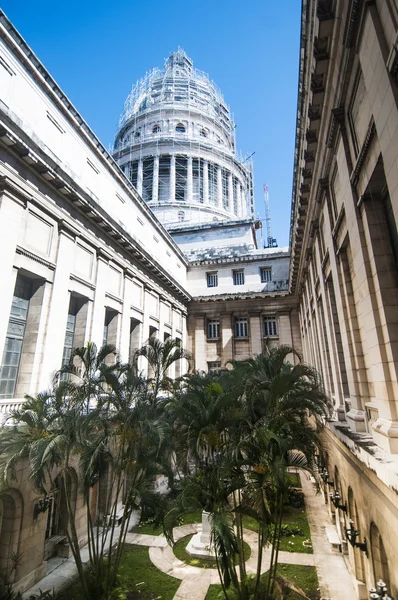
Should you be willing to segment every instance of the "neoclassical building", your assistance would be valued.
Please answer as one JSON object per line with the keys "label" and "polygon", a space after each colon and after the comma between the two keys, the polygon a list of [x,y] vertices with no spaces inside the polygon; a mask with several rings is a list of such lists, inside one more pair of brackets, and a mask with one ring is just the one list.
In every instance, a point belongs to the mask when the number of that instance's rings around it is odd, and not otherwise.
{"label": "neoclassical building", "polygon": [[[246,358],[278,343],[294,345],[319,372],[333,403],[333,413],[324,430],[325,458],[320,470],[331,518],[336,527],[337,550],[344,554],[360,599],[367,598],[367,590],[381,577],[394,597],[398,594],[398,509],[398,411],[396,318],[398,293],[397,264],[398,161],[397,54],[398,9],[396,0],[303,0],[299,86],[290,248],[262,248],[257,236],[261,223],[254,218],[252,169],[249,161],[238,157],[231,113],[216,85],[179,49],[167,59],[163,70],[155,69],[134,87],[127,100],[116,135],[114,154],[110,155],[14,27],[0,10],[0,232],[2,240],[0,314],[0,420],[32,394],[45,390],[73,347],[90,341],[115,343],[122,360],[127,360],[150,336],[178,338],[193,353],[198,370],[226,368],[230,359]],[[14,485],[0,490],[0,572],[11,572],[11,552],[24,551],[16,586],[24,591],[45,574],[54,557],[68,552],[60,540],[63,520],[53,522],[49,513],[34,514],[40,495],[27,479],[27,469],[21,464]],[[86,533],[81,525],[84,508],[78,489],[78,466],[70,478],[78,532],[83,546]],[[176,377],[187,368],[183,362],[173,369]]]}
{"label": "neoclassical building", "polygon": [[398,205],[398,59],[397,51],[398,5],[394,0],[358,1],[307,0],[303,2],[298,106],[291,235],[290,293],[296,296],[304,358],[319,370],[334,406],[333,419],[328,422],[324,433],[327,461],[324,465],[326,496],[339,539],[361,599],[368,598],[368,590],[380,579],[386,582],[391,597],[398,595],[398,502],[398,387],[397,383],[398,247],[397,223]]}
{"label": "neoclassical building", "polygon": [[[196,368],[206,370],[225,367],[230,359],[261,351],[263,344],[292,343],[290,319],[298,333],[297,312],[288,296],[289,250],[258,248],[257,231],[260,223],[254,220],[251,164],[236,157],[234,126],[221,94],[205,75],[195,70],[184,52],[179,50],[166,61],[165,72],[155,71],[131,93],[116,138],[115,157],[110,155],[5,15],[0,10],[0,237],[2,241],[0,313],[0,423],[4,422],[10,410],[20,407],[26,394],[33,396],[50,387],[54,375],[74,348],[93,340],[99,347],[105,342],[116,345],[121,360],[128,361],[137,349],[153,335],[161,340],[174,337],[193,351]],[[45,513],[36,510],[41,496],[27,478],[28,466],[21,461],[15,482],[0,490],[0,571],[2,578],[12,572],[12,557],[24,551],[14,587],[24,591],[42,578],[57,558],[68,556],[69,549],[62,534],[64,502],[62,477],[50,507]],[[80,544],[86,544],[83,515],[86,509],[78,487],[78,465],[68,475]],[[174,366],[171,375],[178,376],[188,367],[183,360]],[[193,311],[188,324],[188,307]],[[141,370],[148,368],[142,358]]]}

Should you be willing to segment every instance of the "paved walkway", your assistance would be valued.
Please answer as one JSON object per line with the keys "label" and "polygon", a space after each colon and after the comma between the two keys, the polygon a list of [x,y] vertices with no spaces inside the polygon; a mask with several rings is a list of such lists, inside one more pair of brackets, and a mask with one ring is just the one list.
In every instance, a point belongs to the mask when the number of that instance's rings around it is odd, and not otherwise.
{"label": "paved walkway", "polygon": [[301,474],[301,479],[303,491],[305,495],[305,503],[307,515],[310,527],[312,544],[314,553],[314,563],[317,569],[319,583],[321,591],[322,600],[357,600],[357,595],[355,591],[352,578],[348,571],[343,557],[340,553],[333,551],[326,534],[326,528],[331,527],[331,523],[327,508],[325,504],[323,493],[316,494],[314,484],[309,480],[305,474]]}
{"label": "paved walkway", "polygon": [[[326,528],[331,526],[329,515],[322,494],[316,494],[314,486],[305,475],[301,476],[308,519],[310,526],[314,554],[279,551],[279,562],[307,566],[315,566],[317,570],[322,600],[357,600],[351,576],[348,572],[342,555],[333,551],[326,534]],[[220,583],[217,569],[205,569],[188,565],[177,559],[163,535],[158,536],[135,533],[127,533],[126,543],[149,547],[149,558],[159,570],[182,581],[173,600],[204,600],[210,585]],[[69,585],[78,577],[72,557],[62,563],[31,589],[23,595],[24,599],[41,589],[45,590],[50,589],[61,590]],[[257,566],[257,533],[244,529],[244,538],[251,548],[251,555],[246,563],[247,573],[255,573]],[[174,533],[175,542],[188,535],[197,533],[201,524],[192,524],[175,528]],[[263,552],[262,572],[267,572],[270,563],[271,551],[268,549]],[[85,561],[88,561],[88,552],[83,550]]]}

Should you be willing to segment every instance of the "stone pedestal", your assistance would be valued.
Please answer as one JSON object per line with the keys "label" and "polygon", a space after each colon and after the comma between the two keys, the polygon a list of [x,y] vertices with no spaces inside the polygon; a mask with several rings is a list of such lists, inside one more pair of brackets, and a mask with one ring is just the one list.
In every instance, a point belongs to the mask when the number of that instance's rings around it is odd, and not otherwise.
{"label": "stone pedestal", "polygon": [[203,511],[202,514],[202,530],[193,536],[190,541],[186,548],[186,550],[190,555],[198,557],[206,557],[215,558],[215,553],[211,543],[211,534],[210,513]]}

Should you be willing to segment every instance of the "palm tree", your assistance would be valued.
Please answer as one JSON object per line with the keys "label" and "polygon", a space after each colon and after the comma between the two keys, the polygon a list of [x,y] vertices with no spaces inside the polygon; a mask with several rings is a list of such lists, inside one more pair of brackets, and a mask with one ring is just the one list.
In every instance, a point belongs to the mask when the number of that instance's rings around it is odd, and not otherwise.
{"label": "palm tree", "polygon": [[150,337],[146,344],[135,353],[134,361],[137,361],[138,357],[142,356],[146,358],[153,375],[149,379],[150,386],[153,394],[153,401],[156,402],[160,392],[171,392],[174,388],[173,380],[169,375],[169,371],[173,364],[182,359],[186,359],[190,366],[192,362],[192,357],[190,353],[181,347],[179,339],[175,339],[169,338],[163,342],[154,337]]}
{"label": "palm tree", "polygon": [[[180,396],[174,400],[175,429],[190,454],[197,462],[195,476],[187,475],[182,488],[179,505],[171,510],[164,520],[169,533],[179,511],[191,510],[195,499],[211,513],[212,532],[223,589],[226,596],[228,587],[232,584],[239,598],[246,600],[251,592],[258,599],[263,592],[260,587],[262,552],[265,545],[272,542],[271,563],[265,597],[271,598],[278,587],[277,567],[283,508],[289,488],[288,469],[292,467],[311,471],[319,442],[318,431],[328,413],[328,402],[316,371],[300,362],[294,366],[287,360],[290,354],[298,356],[291,347],[282,346],[246,361],[232,361],[232,369],[214,377],[195,374],[187,377]],[[243,519],[246,514],[258,522],[258,562],[254,590],[247,579],[243,555]],[[239,550],[238,577],[231,556],[232,549]],[[203,455],[209,459],[203,463]]]}

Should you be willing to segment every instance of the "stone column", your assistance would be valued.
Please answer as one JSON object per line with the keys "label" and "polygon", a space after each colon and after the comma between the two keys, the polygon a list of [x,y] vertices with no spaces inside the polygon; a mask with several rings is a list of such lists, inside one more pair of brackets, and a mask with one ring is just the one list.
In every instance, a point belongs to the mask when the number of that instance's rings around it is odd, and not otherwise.
{"label": "stone column", "polygon": [[4,192],[0,197],[0,237],[2,246],[1,250],[0,273],[1,283],[0,308],[2,317],[0,320],[0,351],[2,356],[8,325],[17,274],[18,270],[13,268],[15,257],[16,246],[22,237],[23,231],[23,223],[25,216],[25,203],[21,200],[14,199],[8,196],[8,193]]}
{"label": "stone column", "polygon": [[222,315],[221,320],[222,351],[222,367],[224,367],[228,361],[234,358],[233,339],[233,320],[232,315],[230,313]]}
{"label": "stone column", "polygon": [[208,169],[208,161],[204,159],[203,164],[203,201],[204,205],[208,205],[209,203],[209,190]]}
{"label": "stone column", "polygon": [[154,156],[153,175],[152,196],[152,200],[155,204],[156,203],[158,202],[158,198],[159,178],[159,156]]}
{"label": "stone column", "polygon": [[250,334],[251,354],[253,355],[257,354],[261,354],[262,350],[262,337],[263,339],[262,318],[258,315],[250,315]]}
{"label": "stone column", "polygon": [[130,309],[133,302],[134,293],[133,280],[133,273],[126,268],[124,275],[124,289],[123,306],[121,318],[121,332],[119,352],[120,352],[120,357],[123,362],[129,362],[130,342]]}
{"label": "stone column", "polygon": [[97,250],[97,263],[96,286],[94,301],[93,312],[91,335],[91,341],[95,343],[99,349],[102,346],[104,329],[105,315],[105,297],[108,272],[108,264],[111,257],[106,252],[101,249]]}
{"label": "stone column", "polygon": [[193,181],[192,162],[192,158],[190,155],[187,159],[187,190],[186,201],[188,202],[192,202],[193,196]]}
{"label": "stone column", "polygon": [[220,209],[223,209],[223,196],[222,175],[222,169],[219,165],[217,168],[217,204]]}
{"label": "stone column", "polygon": [[171,155],[170,162],[170,180],[169,201],[172,203],[176,202],[175,201],[175,190],[176,182],[175,161],[175,155]]}
{"label": "stone column", "polygon": [[233,198],[233,177],[232,172],[228,172],[228,209],[232,212],[234,207]]}
{"label": "stone column", "polygon": [[239,219],[242,215],[241,210],[241,186],[239,182],[238,181],[236,188],[237,201],[237,205],[236,214]]}
{"label": "stone column", "polygon": [[203,370],[207,372],[208,368],[206,360],[206,350],[205,327],[205,319],[203,315],[195,317],[195,357],[194,355],[195,363],[195,369],[199,370]]}
{"label": "stone column", "polygon": [[42,390],[47,388],[55,372],[61,367],[70,297],[69,285],[70,269],[73,262],[75,247],[75,237],[77,232],[69,225],[63,221],[58,224],[59,233],[58,248],[56,264],[52,289],[51,302],[48,314],[47,333],[43,348],[43,361],[40,375],[38,388]]}
{"label": "stone column", "polygon": [[240,214],[241,218],[245,218],[246,216],[246,199],[245,192],[242,185],[240,184],[239,183],[240,193]]}
{"label": "stone column", "polygon": [[143,162],[141,158],[138,162],[137,181],[137,191],[140,196],[142,196],[143,186]]}

